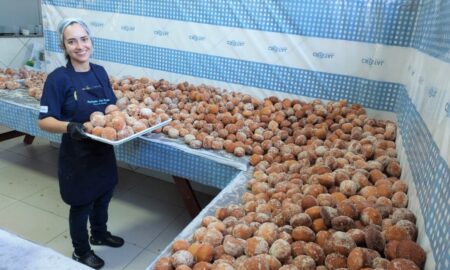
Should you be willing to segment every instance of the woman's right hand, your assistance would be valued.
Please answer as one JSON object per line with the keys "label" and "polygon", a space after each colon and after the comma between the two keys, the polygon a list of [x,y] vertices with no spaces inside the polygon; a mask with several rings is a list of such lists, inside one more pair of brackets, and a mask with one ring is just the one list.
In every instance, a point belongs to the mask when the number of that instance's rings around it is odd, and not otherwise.
{"label": "woman's right hand", "polygon": [[83,125],[83,124],[75,122],[69,122],[69,124],[67,126],[67,132],[70,136],[72,138],[76,140],[81,140],[87,138],[87,136],[85,132],[85,128]]}

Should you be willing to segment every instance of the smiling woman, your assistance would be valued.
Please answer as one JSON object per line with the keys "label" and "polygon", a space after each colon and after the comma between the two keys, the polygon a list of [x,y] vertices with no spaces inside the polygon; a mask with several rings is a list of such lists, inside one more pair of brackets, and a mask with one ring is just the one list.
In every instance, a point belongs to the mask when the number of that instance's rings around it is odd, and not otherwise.
{"label": "smiling woman", "polygon": [[86,31],[78,24],[73,24],[66,28],[64,36],[64,41],[63,45],[66,53],[71,60],[72,64],[76,71],[89,71],[89,59],[91,54],[92,48],[92,43]]}
{"label": "smiling woman", "polygon": [[[108,75],[103,67],[89,62],[93,47],[88,26],[81,20],[76,18],[62,20],[58,27],[60,46],[64,51],[67,61],[66,67],[59,67],[49,74],[45,83],[41,103],[41,108],[39,118],[39,127],[48,132],[63,133],[58,162],[58,174],[60,191],[63,201],[70,205],[69,222],[70,233],[74,250],[73,259],[96,269],[102,268],[104,261],[93,252],[90,245],[106,245],[112,247],[121,247],[125,241],[107,231],[108,207],[118,180],[116,160],[113,147],[96,141],[89,140],[84,132],[84,127],[82,123],[88,121],[92,112],[97,111],[104,112],[107,105],[116,104],[116,98],[110,84]],[[90,223],[91,233],[90,238],[87,229],[88,218]]]}
{"label": "smiling woman", "polygon": [[58,30],[61,34],[60,40],[61,42],[61,47],[64,51],[67,60],[69,58],[76,71],[89,71],[89,61],[92,51],[92,42],[90,38],[90,33],[89,29],[85,23],[81,21],[70,20],[66,20],[61,22]]}

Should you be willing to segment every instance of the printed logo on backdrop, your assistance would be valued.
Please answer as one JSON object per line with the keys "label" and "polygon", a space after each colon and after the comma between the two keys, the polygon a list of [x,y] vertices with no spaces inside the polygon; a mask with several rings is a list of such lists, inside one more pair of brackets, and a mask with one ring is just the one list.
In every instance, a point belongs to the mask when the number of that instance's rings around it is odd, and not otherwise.
{"label": "printed logo on backdrop", "polygon": [[428,96],[431,98],[436,96],[438,91],[437,88],[433,87],[430,87],[428,90]]}
{"label": "printed logo on backdrop", "polygon": [[445,107],[446,115],[447,118],[450,118],[450,102],[447,102]]}
{"label": "printed logo on backdrop", "polygon": [[413,77],[415,75],[415,71],[411,65],[409,65],[408,68],[408,72],[409,72],[411,77]]}
{"label": "printed logo on backdrop", "polygon": [[49,31],[50,27],[49,19],[47,17],[43,17],[43,26],[44,30],[45,30]]}
{"label": "printed logo on backdrop", "polygon": [[236,40],[229,40],[225,43],[227,43],[227,45],[234,47],[243,47],[245,44],[245,42]]}
{"label": "printed logo on backdrop", "polygon": [[315,57],[321,59],[331,59],[333,58],[335,54],[330,52],[325,52],[317,51],[319,52],[314,52],[312,53],[313,57]]}
{"label": "printed logo on backdrop", "polygon": [[135,31],[135,26],[126,25],[122,25],[120,28],[121,30],[127,32],[131,32]]}
{"label": "printed logo on backdrop", "polygon": [[366,64],[370,66],[382,66],[384,64],[384,60],[382,59],[378,59],[370,57],[366,57],[368,58],[362,58],[361,61],[363,64]]}
{"label": "printed logo on backdrop", "polygon": [[193,34],[194,35],[190,35],[187,37],[191,40],[196,41],[196,42],[205,40],[207,38],[204,36],[200,36]]}
{"label": "printed logo on backdrop", "polygon": [[421,75],[419,78],[419,83],[420,85],[423,84],[424,80],[425,80],[423,76]]}
{"label": "printed logo on backdrop", "polygon": [[271,51],[275,53],[286,53],[288,49],[286,48],[288,47],[284,47],[273,45],[267,47],[268,51]]}
{"label": "printed logo on backdrop", "polygon": [[163,37],[164,36],[168,36],[169,34],[169,32],[164,30],[156,30],[153,32],[155,36],[159,36]]}
{"label": "printed logo on backdrop", "polygon": [[104,27],[104,23],[100,22],[92,21],[90,22],[90,26],[91,26],[95,28],[100,28]]}

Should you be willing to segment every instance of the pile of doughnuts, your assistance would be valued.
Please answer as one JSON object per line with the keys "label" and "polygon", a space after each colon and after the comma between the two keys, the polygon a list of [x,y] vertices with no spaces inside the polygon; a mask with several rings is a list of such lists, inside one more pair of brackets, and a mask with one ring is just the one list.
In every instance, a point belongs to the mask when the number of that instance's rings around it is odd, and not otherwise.
{"label": "pile of doughnuts", "polygon": [[[40,100],[43,90],[43,86],[48,75],[44,72],[39,72],[22,68],[16,70],[9,68],[4,69],[0,69],[0,89],[4,89],[13,90],[21,88],[25,88],[28,90],[28,94],[35,99]],[[23,80],[23,85],[17,81],[19,80]]]}
{"label": "pile of doughnuts", "polygon": [[168,115],[160,110],[154,112],[149,108],[146,107],[143,103],[138,105],[134,104],[124,104],[117,102],[117,105],[108,105],[105,110],[105,113],[101,112],[93,112],[90,116],[90,121],[84,123],[84,125],[86,132],[111,141],[115,141],[124,139],[134,134],[144,130],[152,126],[168,119]]}
{"label": "pile of doughnuts", "polygon": [[248,191],[243,194],[241,203],[222,206],[216,210],[215,216],[205,217],[190,239],[178,239],[173,243],[171,255],[159,259],[154,270],[185,269],[294,269],[422,269],[426,259],[425,251],[417,244],[416,216],[408,208],[407,183],[401,179],[401,167],[397,157],[396,143],[397,127],[394,122],[369,118],[363,107],[357,104],[349,104],[344,100],[325,103],[315,100],[308,102],[296,99],[280,98],[273,96],[260,100],[239,92],[232,92],[205,85],[194,86],[188,83],[172,84],[164,80],[155,81],[145,78],[110,79],[118,100],[116,106],[125,110],[131,104],[167,115],[174,120],[160,131],[170,137],[184,140],[190,147],[226,151],[237,156],[248,155],[255,172],[247,183]]}
{"label": "pile of doughnuts", "polygon": [[21,73],[15,70],[10,68],[5,68],[7,69],[0,69],[0,89],[13,90],[20,88],[21,88],[21,84],[16,81],[17,79],[21,79],[22,75]]}

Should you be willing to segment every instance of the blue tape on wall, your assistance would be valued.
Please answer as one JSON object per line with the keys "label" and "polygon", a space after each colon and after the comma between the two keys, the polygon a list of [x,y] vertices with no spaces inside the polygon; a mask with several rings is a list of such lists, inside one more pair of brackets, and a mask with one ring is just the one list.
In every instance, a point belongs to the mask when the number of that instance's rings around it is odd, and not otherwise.
{"label": "blue tape on wall", "polygon": [[307,36],[357,41],[409,47],[419,1],[409,0],[401,0],[385,1],[381,0],[371,1],[352,0],[348,1],[312,0],[304,1],[262,1],[258,0],[234,1],[227,0],[205,1],[148,1],[142,0],[130,1],[108,0],[86,1],[48,0],[44,0],[43,4],[65,7],[159,18],[217,25]]}
{"label": "blue tape on wall", "polygon": [[416,28],[412,40],[412,47],[413,47],[427,54],[450,63],[450,20],[449,22],[450,14],[450,1],[446,0],[436,0],[434,1],[421,1],[419,12],[417,18]]}
{"label": "blue tape on wall", "polygon": [[448,248],[448,244],[450,240],[450,168],[444,159],[440,156],[440,152],[432,137],[425,123],[409,97],[404,86],[399,92],[399,98],[396,108],[397,118],[403,140],[403,144],[408,160],[411,165],[411,169],[425,222],[426,232],[431,243],[433,252],[437,267],[436,269],[449,269],[450,261],[450,254]]}
{"label": "blue tape on wall", "polygon": [[[95,47],[94,58],[101,60],[181,74],[197,77],[283,92],[315,98],[334,100],[345,99],[352,103],[358,103],[368,108],[389,111],[393,111],[399,85],[385,82],[368,80],[354,77],[318,72],[254,62],[195,53],[113,40],[94,38]],[[47,51],[62,52],[58,45],[57,33],[50,31],[45,31],[45,45]]]}

